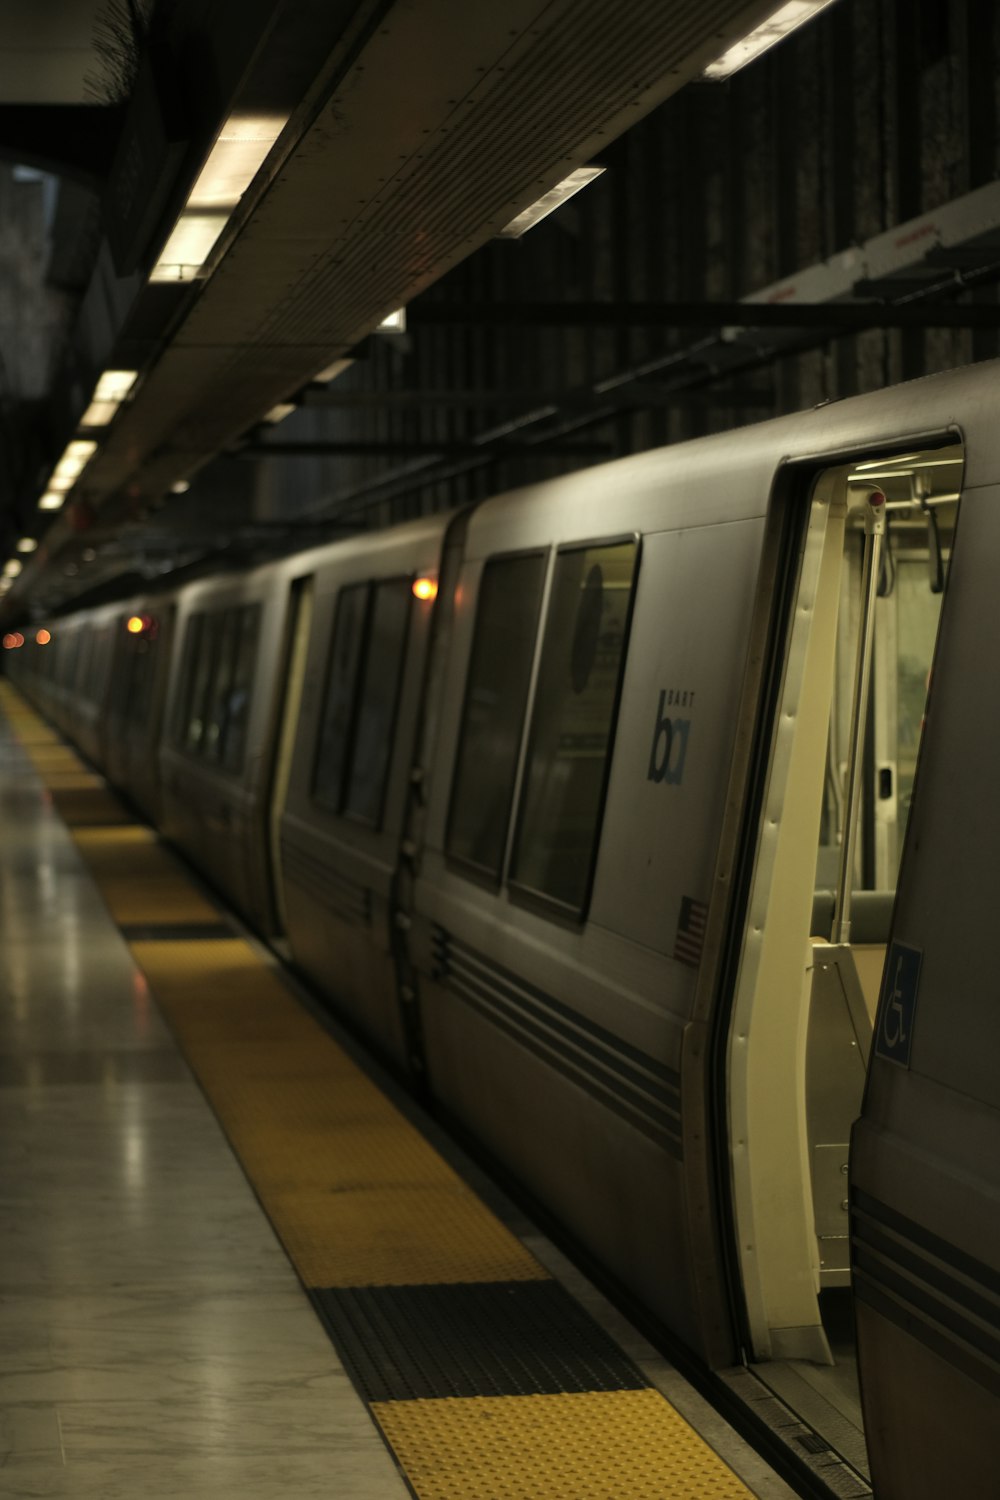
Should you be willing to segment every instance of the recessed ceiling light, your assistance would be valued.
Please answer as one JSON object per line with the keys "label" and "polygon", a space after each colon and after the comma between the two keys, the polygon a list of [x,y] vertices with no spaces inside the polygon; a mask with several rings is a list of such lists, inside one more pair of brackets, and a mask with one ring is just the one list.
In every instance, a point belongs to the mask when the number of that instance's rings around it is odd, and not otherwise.
{"label": "recessed ceiling light", "polygon": [[702,75],[706,80],[719,81],[727,78],[785,38],[831,4],[834,0],[788,0],[759,25],[707,67]]}
{"label": "recessed ceiling light", "polygon": [[587,166],[576,169],[508,223],[495,237],[505,239],[518,239],[529,230],[607,170],[599,166]]}

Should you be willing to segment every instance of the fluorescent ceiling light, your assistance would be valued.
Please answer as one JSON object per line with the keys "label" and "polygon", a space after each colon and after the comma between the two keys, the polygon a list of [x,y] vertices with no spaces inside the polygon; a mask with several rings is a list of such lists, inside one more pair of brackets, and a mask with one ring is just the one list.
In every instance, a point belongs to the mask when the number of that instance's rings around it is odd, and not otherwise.
{"label": "fluorescent ceiling light", "polygon": [[265,423],[276,424],[285,419],[298,409],[293,401],[277,404],[266,413],[262,419]]}
{"label": "fluorescent ceiling light", "polygon": [[20,539],[17,543],[17,550],[22,553],[30,553],[37,549],[38,543],[36,539],[25,536]]}
{"label": "fluorescent ceiling light", "polygon": [[109,402],[122,403],[130,393],[138,377],[138,371],[130,370],[110,369],[102,374],[95,387],[93,399],[99,402]]}
{"label": "fluorescent ceiling light", "polygon": [[378,332],[406,333],[406,310],[405,305],[389,313],[378,325]]}
{"label": "fluorescent ceiling light", "polygon": [[48,511],[52,511],[60,509],[64,503],[65,499],[65,494],[51,489],[42,495],[38,503],[39,510]]}
{"label": "fluorescent ceiling light", "polygon": [[152,282],[187,282],[196,279],[203,264],[228,222],[229,214],[224,212],[207,213],[186,211],[181,214],[150,276]]}
{"label": "fluorescent ceiling light", "polygon": [[91,401],[79,424],[83,428],[102,428],[108,426],[114,419],[122,402],[128,397],[138,377],[138,371],[113,369],[105,371],[97,382]]}
{"label": "fluorescent ceiling light", "polygon": [[597,166],[588,166],[577,169],[519,214],[497,234],[497,238],[517,239],[603,173],[605,168]]}
{"label": "fluorescent ceiling light", "polygon": [[79,426],[83,428],[100,428],[108,426],[115,416],[119,408],[119,401],[101,401],[93,400],[80,420]]}
{"label": "fluorescent ceiling light", "polygon": [[834,0],[789,0],[774,11],[768,18],[706,68],[703,75],[705,79],[717,81],[727,78],[786,37],[831,4]]}
{"label": "fluorescent ceiling light", "polygon": [[186,205],[150,275],[152,282],[187,282],[197,277],[235,208],[257,173],[288,120],[287,114],[249,115],[235,114],[226,121],[189,195]]}

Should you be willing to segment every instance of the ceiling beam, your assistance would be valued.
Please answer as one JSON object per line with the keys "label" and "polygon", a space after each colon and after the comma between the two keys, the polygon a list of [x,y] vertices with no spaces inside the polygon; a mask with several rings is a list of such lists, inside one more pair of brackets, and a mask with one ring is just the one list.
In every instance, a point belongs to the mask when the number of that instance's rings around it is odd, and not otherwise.
{"label": "ceiling beam", "polygon": [[488,326],[492,328],[571,327],[750,328],[828,329],[848,333],[875,328],[1000,328],[1000,305],[943,303],[925,301],[891,305],[851,303],[649,302],[563,302],[456,303],[437,301],[410,306],[407,312],[408,328],[448,326]]}
{"label": "ceiling beam", "polygon": [[364,390],[338,391],[321,387],[307,388],[297,399],[298,407],[356,411],[393,411],[443,407],[453,410],[491,411],[514,410],[520,413],[551,406],[561,409],[589,404],[597,398],[604,405],[616,402],[626,406],[699,405],[729,408],[769,409],[774,403],[773,389],[749,388],[725,390],[680,391],[634,379],[597,394],[589,390],[516,391],[431,389],[423,390]]}
{"label": "ceiling beam", "polygon": [[283,458],[365,456],[396,459],[401,458],[431,456],[445,460],[464,457],[503,456],[548,453],[555,453],[561,456],[596,458],[612,456],[613,450],[609,444],[556,441],[509,442],[485,440],[461,443],[424,441],[364,441],[358,440],[332,441],[274,442],[268,441],[250,442],[235,450],[235,456],[246,458]]}

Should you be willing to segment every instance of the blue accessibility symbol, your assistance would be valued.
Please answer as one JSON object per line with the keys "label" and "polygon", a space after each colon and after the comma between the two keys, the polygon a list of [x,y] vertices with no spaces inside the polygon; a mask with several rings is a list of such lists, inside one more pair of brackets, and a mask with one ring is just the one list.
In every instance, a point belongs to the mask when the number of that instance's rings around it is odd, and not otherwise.
{"label": "blue accessibility symbol", "polygon": [[875,1051],[878,1055],[905,1068],[909,1068],[919,982],[922,962],[922,951],[901,943],[892,942],[884,973],[878,1013]]}

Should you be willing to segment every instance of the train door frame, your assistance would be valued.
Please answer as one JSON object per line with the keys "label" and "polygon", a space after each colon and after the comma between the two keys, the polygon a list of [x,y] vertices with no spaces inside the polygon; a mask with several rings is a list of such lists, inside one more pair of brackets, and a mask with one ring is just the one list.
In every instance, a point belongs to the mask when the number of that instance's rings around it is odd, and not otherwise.
{"label": "train door frame", "polygon": [[305,681],[315,602],[315,569],[290,580],[283,655],[282,690],[278,692],[275,707],[275,747],[265,799],[267,814],[266,848],[272,908],[277,924],[278,942],[284,943],[287,930],[281,851],[281,824],[291,775],[301,702]]}
{"label": "train door frame", "polygon": [[[848,472],[888,445],[870,444],[859,454],[835,452],[786,466],[775,485],[773,507],[786,509],[784,525],[772,531],[786,550],[783,564],[772,560],[762,575],[763,595],[771,578],[776,593],[754,729],[755,742],[746,773],[742,841],[734,854],[734,888],[716,1036],[717,1128],[724,1133],[725,1180],[720,1197],[723,1225],[728,1231],[729,1274],[734,1320],[747,1362],[801,1358],[832,1364],[817,1300],[820,1283],[815,1257],[816,1234],[805,1113],[805,1074],[810,998],[787,997],[786,1033],[774,1032],[786,1062],[786,1114],[791,1120],[790,1138],[769,1143],[783,1162],[785,1182],[767,1199],[755,1200],[748,1151],[751,1134],[747,1097],[750,1018],[744,993],[744,933],[763,935],[758,889],[762,860],[775,864],[785,798],[772,788],[777,756],[794,757],[793,719],[803,687],[808,691],[813,612],[818,606],[824,554],[834,575],[825,607],[833,615],[824,650],[835,653],[843,564],[843,526],[835,526],[837,503],[829,488],[839,483],[844,524],[848,513]],[[787,1209],[794,1202],[800,1253],[794,1281],[779,1260],[768,1266],[760,1251],[755,1212],[771,1227]],[[859,1051],[867,1052],[871,1029],[855,968],[855,985],[841,984],[842,1032],[849,1037],[852,1021]],[[939,431],[908,440],[907,449],[947,449],[962,439],[953,431]],[[807,890],[797,889],[791,898],[807,911],[802,932],[813,931],[809,919],[816,849],[813,840]],[[764,1048],[759,1087],[774,1093],[775,1053]],[[791,1317],[767,1316],[767,1293],[797,1303]],[[824,763],[829,721],[829,703],[817,734],[820,764]],[[802,978],[817,964],[804,943]],[[827,697],[833,698],[833,662],[829,662]],[[809,825],[818,828],[818,803]],[[904,444],[893,442],[891,452],[902,453]],[[758,1128],[757,1156],[763,1155]],[[863,477],[853,473],[852,488]]]}

